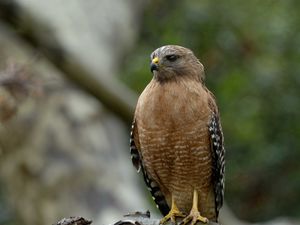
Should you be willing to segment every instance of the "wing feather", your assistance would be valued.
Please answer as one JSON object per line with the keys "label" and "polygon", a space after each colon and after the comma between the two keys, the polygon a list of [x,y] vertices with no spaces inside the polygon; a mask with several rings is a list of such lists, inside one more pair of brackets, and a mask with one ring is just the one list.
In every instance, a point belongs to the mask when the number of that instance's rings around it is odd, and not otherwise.
{"label": "wing feather", "polygon": [[142,158],[140,154],[138,140],[138,132],[135,121],[132,124],[132,126],[130,138],[130,150],[132,162],[138,172],[142,170],[143,177],[148,189],[150,192],[157,206],[160,211],[164,216],[168,214],[170,210],[170,208],[167,203],[158,185],[151,177],[147,172],[145,167],[144,167]]}
{"label": "wing feather", "polygon": [[224,195],[225,181],[225,152],[223,134],[219,116],[217,113],[213,113],[209,124],[209,128],[211,145],[213,161],[213,180],[214,184],[215,202],[216,215],[218,219],[218,217],[219,211],[223,204]]}

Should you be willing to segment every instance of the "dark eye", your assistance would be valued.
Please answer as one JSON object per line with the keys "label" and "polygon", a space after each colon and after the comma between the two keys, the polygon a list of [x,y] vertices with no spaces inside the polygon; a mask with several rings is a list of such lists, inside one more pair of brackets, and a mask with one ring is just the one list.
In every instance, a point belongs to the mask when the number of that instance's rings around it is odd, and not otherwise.
{"label": "dark eye", "polygon": [[170,55],[166,55],[166,59],[171,62],[172,62],[176,61],[179,57],[179,55],[171,54]]}

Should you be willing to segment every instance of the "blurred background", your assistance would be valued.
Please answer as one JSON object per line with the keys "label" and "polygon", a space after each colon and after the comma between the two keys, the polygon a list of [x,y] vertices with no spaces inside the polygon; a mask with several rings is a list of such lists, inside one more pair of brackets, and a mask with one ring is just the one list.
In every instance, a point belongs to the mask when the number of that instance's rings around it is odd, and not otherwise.
{"label": "blurred background", "polygon": [[205,67],[207,87],[215,94],[220,109],[227,153],[225,207],[221,215],[221,223],[225,225],[249,223],[282,224],[299,224],[300,210],[300,142],[300,90],[300,2],[295,0],[238,1],[192,0],[188,1],[172,0],[135,1],[131,0],[50,1],[28,0],[0,0],[0,217],[0,224],[11,225],[20,224],[27,225],[52,224],[64,217],[83,216],[93,220],[95,224],[111,224],[130,211],[150,209],[155,216],[159,216],[142,180],[131,164],[128,144],[131,120],[138,95],[152,78],[149,68],[149,55],[155,48],[168,44],[178,44],[192,49]]}

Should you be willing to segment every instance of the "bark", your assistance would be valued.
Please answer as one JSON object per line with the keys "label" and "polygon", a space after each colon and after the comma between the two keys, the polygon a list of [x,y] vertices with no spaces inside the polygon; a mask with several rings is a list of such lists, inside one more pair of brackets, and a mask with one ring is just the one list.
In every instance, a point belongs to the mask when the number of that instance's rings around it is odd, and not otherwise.
{"label": "bark", "polygon": [[[130,213],[126,215],[123,216],[125,217],[112,224],[115,225],[160,225],[160,219],[156,219],[152,218],[151,217],[149,210],[145,212],[138,212]],[[87,220],[81,217],[74,217],[66,219],[67,218],[65,218],[58,222],[57,225],[72,225],[79,224],[82,225],[89,224],[92,222],[89,220]],[[219,224],[214,222],[210,222],[206,225],[217,225]],[[169,221],[164,225],[173,225],[171,221]],[[180,224],[180,220],[178,220],[177,223],[178,225]],[[80,221],[80,223],[77,223],[77,221]]]}

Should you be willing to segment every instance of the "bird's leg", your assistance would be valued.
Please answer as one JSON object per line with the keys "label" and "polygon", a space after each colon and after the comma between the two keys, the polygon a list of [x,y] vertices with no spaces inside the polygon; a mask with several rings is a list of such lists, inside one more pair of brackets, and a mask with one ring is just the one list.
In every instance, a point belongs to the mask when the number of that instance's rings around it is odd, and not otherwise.
{"label": "bird's leg", "polygon": [[193,203],[192,208],[189,215],[185,218],[184,219],[181,223],[181,225],[185,225],[190,221],[191,221],[190,225],[194,225],[199,221],[203,223],[208,223],[208,219],[205,217],[201,216],[199,211],[198,208],[198,194],[196,190],[194,190],[193,197]]}
{"label": "bird's leg", "polygon": [[176,205],[175,202],[173,195],[172,197],[172,203],[171,210],[169,212],[165,217],[160,220],[160,224],[164,224],[165,223],[170,219],[172,223],[176,224],[176,217],[185,217],[185,215],[181,212],[180,211]]}

